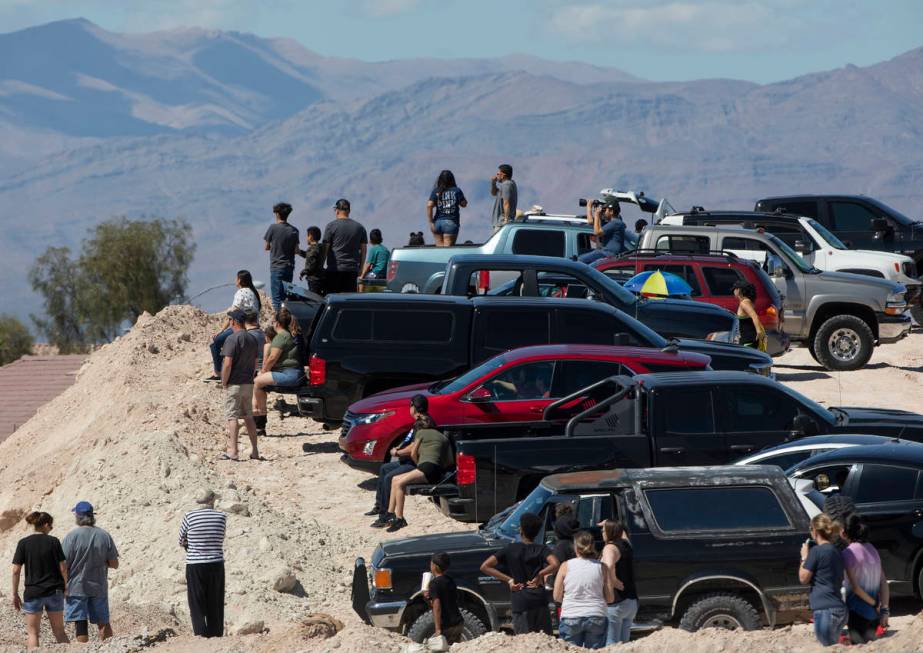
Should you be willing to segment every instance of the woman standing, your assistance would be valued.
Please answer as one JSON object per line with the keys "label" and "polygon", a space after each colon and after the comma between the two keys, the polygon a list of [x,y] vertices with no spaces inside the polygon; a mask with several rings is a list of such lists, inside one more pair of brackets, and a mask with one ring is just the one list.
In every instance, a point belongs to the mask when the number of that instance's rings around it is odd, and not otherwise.
{"label": "woman standing", "polygon": [[466,207],[468,203],[461,189],[457,187],[453,173],[449,170],[443,170],[439,175],[427,203],[427,218],[437,246],[451,246],[455,244],[460,228],[460,209]]}
{"label": "woman standing", "polygon": [[841,589],[843,585],[844,567],[840,552],[832,542],[836,534],[835,526],[828,515],[822,513],[814,516],[811,522],[811,538],[815,544],[811,546],[811,539],[802,544],[799,579],[802,584],[811,586],[809,601],[813,615],[815,637],[824,646],[829,646],[837,643],[843,627],[847,621],[847,609],[841,597]]}
{"label": "woman standing", "polygon": [[589,532],[581,531],[574,536],[575,557],[561,564],[554,582],[554,600],[561,603],[559,631],[561,638],[569,643],[591,649],[600,649],[606,645],[607,623],[607,604],[614,601],[614,593],[609,570],[597,558],[593,537]]}
{"label": "woman standing", "polygon": [[847,517],[843,534],[849,545],[842,553],[846,576],[846,605],[848,609],[848,618],[847,625],[850,638],[853,644],[861,644],[877,639],[877,630],[880,625],[886,628],[888,624],[889,608],[889,588],[879,555],[874,546],[868,542],[866,526],[858,515],[854,513]]}
{"label": "woman standing", "polygon": [[[47,612],[53,635],[58,643],[69,642],[64,629],[64,599],[67,577],[67,564],[60,540],[48,534],[53,526],[53,517],[45,512],[32,512],[24,520],[33,527],[35,532],[19,541],[14,554],[12,572],[13,594],[13,607],[26,613],[27,647],[33,649],[38,647],[41,621],[43,612]],[[25,565],[26,577],[22,600],[19,594],[20,576]]]}
{"label": "woman standing", "polygon": [[[258,316],[261,309],[261,302],[249,271],[241,270],[237,272],[236,283],[237,288],[231,306],[225,311],[240,310],[246,313],[254,313]],[[213,375],[205,381],[220,381],[221,368],[223,360],[221,353],[225,341],[231,334],[230,321],[228,318],[220,331],[214,335],[210,347],[213,360]]]}
{"label": "woman standing", "polygon": [[608,630],[606,640],[606,646],[618,643],[626,643],[630,640],[631,628],[639,606],[634,577],[633,558],[633,550],[627,537],[623,524],[619,521],[607,520],[602,523],[602,531],[604,543],[601,559],[609,573],[610,582],[615,591],[616,600],[608,604]]}
{"label": "woman standing", "polygon": [[756,299],[756,290],[754,285],[741,279],[733,284],[733,293],[739,303],[736,314],[739,320],[740,330],[740,345],[757,348],[761,351],[766,351],[767,338],[765,329],[761,323],[753,303]]}
{"label": "woman standing", "polygon": [[289,387],[298,385],[305,373],[299,356],[298,344],[292,334],[293,318],[289,310],[283,307],[276,312],[274,322],[275,335],[270,343],[268,355],[264,355],[262,368],[254,380],[254,417],[259,435],[265,435],[267,394],[264,388],[271,386]]}

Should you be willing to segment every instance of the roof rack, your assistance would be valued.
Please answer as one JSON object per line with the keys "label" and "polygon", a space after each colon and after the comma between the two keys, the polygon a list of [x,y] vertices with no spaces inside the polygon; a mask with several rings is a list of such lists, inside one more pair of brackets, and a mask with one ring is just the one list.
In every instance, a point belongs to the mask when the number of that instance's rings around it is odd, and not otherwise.
{"label": "roof rack", "polygon": [[640,256],[648,257],[653,256],[673,256],[701,257],[706,256],[728,258],[737,260],[740,258],[735,252],[728,250],[716,250],[689,252],[678,252],[667,250],[661,250],[641,249],[622,253],[612,258],[621,259],[628,259]]}
{"label": "roof rack", "polygon": [[567,215],[550,215],[543,213],[526,213],[515,219],[514,222],[545,223],[556,223],[579,224],[589,225],[588,224],[585,216]]}

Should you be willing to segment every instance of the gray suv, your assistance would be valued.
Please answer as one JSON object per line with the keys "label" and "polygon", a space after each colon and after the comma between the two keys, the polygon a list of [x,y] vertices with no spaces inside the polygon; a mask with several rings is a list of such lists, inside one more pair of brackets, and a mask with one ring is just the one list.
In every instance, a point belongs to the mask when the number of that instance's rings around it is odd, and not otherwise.
{"label": "gray suv", "polygon": [[867,276],[847,273],[823,272],[806,263],[791,247],[775,236],[758,230],[732,226],[679,226],[660,224],[645,230],[638,249],[691,253],[726,251],[761,263],[783,296],[784,326],[793,341],[803,342],[817,361],[829,370],[852,370],[862,368],[870,358],[875,345],[899,341],[909,333],[911,321],[907,314],[906,288],[899,283]]}

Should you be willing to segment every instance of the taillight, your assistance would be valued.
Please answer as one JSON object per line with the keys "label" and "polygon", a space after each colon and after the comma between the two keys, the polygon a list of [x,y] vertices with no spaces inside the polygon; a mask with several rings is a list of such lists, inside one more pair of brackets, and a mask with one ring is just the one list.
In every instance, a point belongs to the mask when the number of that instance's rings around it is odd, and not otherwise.
{"label": "taillight", "polygon": [[315,354],[310,357],[308,369],[309,384],[313,386],[320,385],[324,385],[326,381],[326,361]]}
{"label": "taillight", "polygon": [[470,485],[476,483],[476,478],[475,457],[460,453],[456,456],[456,481],[458,485]]}
{"label": "taillight", "polygon": [[398,265],[398,261],[391,260],[388,264],[387,270],[386,277],[387,282],[391,282],[396,277],[397,273]]}
{"label": "taillight", "polygon": [[485,270],[478,271],[478,278],[477,287],[481,294],[485,294],[490,288],[490,275],[489,271]]}
{"label": "taillight", "polygon": [[771,305],[760,315],[761,322],[769,324],[777,324],[779,321],[779,314],[775,306]]}

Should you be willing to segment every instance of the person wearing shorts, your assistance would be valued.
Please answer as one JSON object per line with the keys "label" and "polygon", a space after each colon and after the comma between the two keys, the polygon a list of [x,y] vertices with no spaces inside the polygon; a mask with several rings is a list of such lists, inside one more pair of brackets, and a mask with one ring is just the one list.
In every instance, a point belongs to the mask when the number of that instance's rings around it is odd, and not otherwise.
{"label": "person wearing shorts", "polygon": [[258,435],[265,435],[267,392],[265,388],[273,386],[282,387],[295,387],[304,381],[304,368],[300,359],[299,347],[292,333],[294,319],[288,310],[284,307],[276,312],[274,323],[275,335],[270,344],[268,355],[264,355],[263,365],[261,371],[254,380],[255,420]]}
{"label": "person wearing shorts", "polygon": [[[34,533],[20,540],[17,544],[13,559],[13,607],[26,613],[27,649],[38,648],[42,615],[46,611],[54,637],[58,643],[68,643],[63,618],[65,585],[67,571],[66,560],[60,541],[49,534],[53,526],[53,517],[45,512],[31,512],[24,520],[34,528]],[[19,593],[19,583],[23,566],[26,572],[24,592],[21,600]]]}
{"label": "person wearing shorts", "polygon": [[257,431],[252,409],[253,399],[253,376],[261,346],[257,338],[246,329],[247,315],[241,310],[232,310],[228,315],[232,333],[225,341],[222,350],[221,382],[225,393],[224,404],[228,433],[227,449],[219,459],[235,461],[239,460],[238,444],[239,420],[243,420],[247,429],[251,446],[250,459],[260,460],[257,441]]}
{"label": "person wearing shorts", "polygon": [[65,599],[65,622],[74,623],[77,642],[88,642],[88,622],[97,625],[100,640],[109,639],[113,634],[110,619],[108,600],[108,569],[118,569],[119,564],[117,548],[109,533],[95,525],[95,514],[93,506],[88,501],[79,501],[73,509],[77,527],[68,533],[63,542],[63,550],[66,557],[67,571],[67,595]]}
{"label": "person wearing shorts", "polygon": [[457,187],[453,173],[449,170],[442,170],[438,177],[427,202],[427,217],[436,246],[451,246],[455,244],[460,228],[460,209],[466,207],[468,203],[461,189]]}

